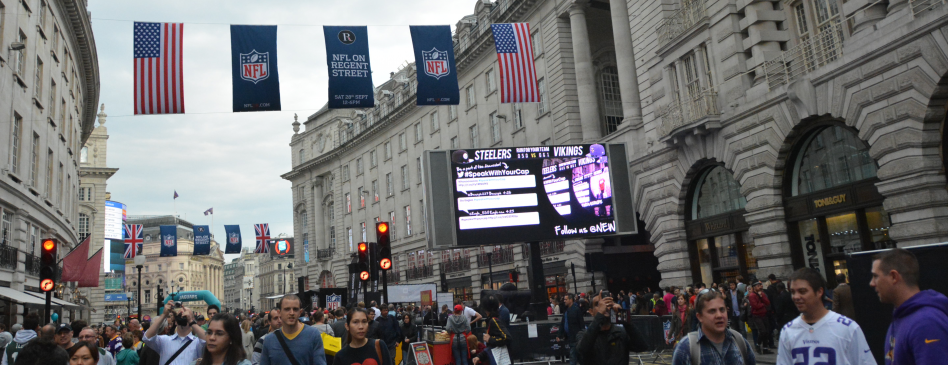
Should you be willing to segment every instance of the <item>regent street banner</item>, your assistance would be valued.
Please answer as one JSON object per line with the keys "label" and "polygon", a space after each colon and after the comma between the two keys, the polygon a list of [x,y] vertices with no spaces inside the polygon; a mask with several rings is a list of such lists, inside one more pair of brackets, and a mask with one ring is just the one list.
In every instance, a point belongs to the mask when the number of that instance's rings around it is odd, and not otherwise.
{"label": "regent street banner", "polygon": [[174,225],[162,225],[160,228],[160,234],[159,241],[161,245],[160,253],[160,257],[164,257],[177,256],[177,227]]}
{"label": "regent street banner", "polygon": [[329,79],[329,108],[335,109],[344,108],[366,108],[374,106],[374,86],[372,81],[368,45],[367,30],[366,26],[323,26],[326,48]]}
{"label": "regent street banner", "polygon": [[242,242],[240,232],[239,225],[225,225],[225,234],[227,239],[225,253],[228,254],[239,254],[241,250]]}
{"label": "regent street banner", "polygon": [[233,96],[233,112],[268,111],[281,111],[280,89],[277,59],[277,26],[241,25],[231,25],[232,74]]}
{"label": "regent street banner", "polygon": [[194,241],[194,250],[193,255],[210,255],[210,245],[211,237],[210,233],[209,226],[205,225],[193,225]]}
{"label": "regent street banner", "polygon": [[446,25],[438,26],[410,26],[410,30],[412,39],[417,69],[417,105],[458,105],[460,96],[455,61],[454,50],[450,26]]}

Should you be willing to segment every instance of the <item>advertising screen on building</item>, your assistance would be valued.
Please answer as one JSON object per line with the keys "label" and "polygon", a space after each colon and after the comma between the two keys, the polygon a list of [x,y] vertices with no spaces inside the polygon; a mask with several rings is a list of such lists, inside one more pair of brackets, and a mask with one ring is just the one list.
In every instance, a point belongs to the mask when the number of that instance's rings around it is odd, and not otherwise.
{"label": "advertising screen on building", "polygon": [[613,182],[610,173],[610,159],[605,147],[600,144],[586,145],[518,147],[492,149],[450,150],[456,225],[457,244],[463,246],[526,241],[559,240],[576,237],[612,235],[616,233],[615,212],[613,204]]}
{"label": "advertising screen on building", "polygon": [[126,205],[122,203],[113,201],[106,201],[105,204],[104,215],[105,237],[107,239],[114,239],[123,240],[123,225],[126,218]]}

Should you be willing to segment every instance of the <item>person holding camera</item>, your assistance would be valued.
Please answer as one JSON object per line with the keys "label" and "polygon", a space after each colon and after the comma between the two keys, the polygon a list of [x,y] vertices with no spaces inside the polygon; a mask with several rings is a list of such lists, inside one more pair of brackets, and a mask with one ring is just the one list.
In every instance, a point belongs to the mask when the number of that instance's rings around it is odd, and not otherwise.
{"label": "person holding camera", "polygon": [[206,338],[205,332],[194,319],[193,311],[170,299],[165,305],[164,310],[157,321],[164,321],[169,318],[173,318],[176,329],[172,335],[158,335],[158,326],[151,326],[145,333],[143,340],[144,344],[159,353],[159,363],[165,365],[187,365],[196,359],[202,356]]}
{"label": "person holding camera", "polygon": [[604,296],[602,291],[592,299],[592,305],[589,312],[594,318],[588,329],[581,330],[577,335],[577,348],[578,360],[580,364],[628,365],[629,361],[629,351],[631,344],[630,338],[624,329],[612,323],[610,314],[620,308],[608,294]]}

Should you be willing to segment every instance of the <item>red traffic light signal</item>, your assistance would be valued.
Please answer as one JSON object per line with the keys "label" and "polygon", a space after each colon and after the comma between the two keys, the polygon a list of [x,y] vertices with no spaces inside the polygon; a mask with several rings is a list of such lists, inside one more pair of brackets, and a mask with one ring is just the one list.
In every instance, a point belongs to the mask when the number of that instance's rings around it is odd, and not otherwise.
{"label": "red traffic light signal", "polygon": [[385,222],[378,222],[376,225],[376,234],[379,251],[378,250],[379,258],[379,267],[383,270],[388,270],[392,269],[392,254],[390,240],[390,230],[389,223]]}
{"label": "red traffic light signal", "polygon": [[383,233],[381,234],[387,233],[389,228],[387,222],[380,222],[378,223],[377,224],[377,229],[378,233]]}
{"label": "red traffic light signal", "polygon": [[57,270],[56,261],[58,241],[54,239],[43,239],[41,243],[40,268],[40,287],[43,292],[51,292],[55,287],[55,279]]}
{"label": "red traffic light signal", "polygon": [[55,250],[56,246],[56,244],[54,240],[50,239],[47,239],[42,241],[42,250],[45,251],[51,252]]}
{"label": "red traffic light signal", "polygon": [[383,270],[387,270],[391,269],[392,265],[391,259],[387,258],[382,258],[380,261],[380,268]]}
{"label": "red traffic light signal", "polygon": [[368,244],[365,242],[360,242],[358,245],[358,251],[360,255],[367,253],[368,249]]}

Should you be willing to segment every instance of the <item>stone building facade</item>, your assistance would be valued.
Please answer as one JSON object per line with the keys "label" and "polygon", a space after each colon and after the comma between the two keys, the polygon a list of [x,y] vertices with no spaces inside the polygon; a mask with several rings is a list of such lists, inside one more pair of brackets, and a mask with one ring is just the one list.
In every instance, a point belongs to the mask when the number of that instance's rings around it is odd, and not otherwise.
{"label": "stone building facade", "polygon": [[287,293],[297,293],[297,288],[296,271],[301,266],[292,259],[278,256],[272,258],[268,255],[260,255],[256,260],[259,266],[254,281],[252,303],[256,306],[258,311],[262,313],[274,308],[276,304],[283,295]]}
{"label": "stone building facade", "polygon": [[[595,141],[628,125],[626,116],[641,121],[636,93],[626,89],[638,75],[623,68],[631,62],[631,40],[626,37],[615,43],[613,35],[616,31],[628,33],[628,17],[613,27],[608,3],[585,4],[560,1],[503,1],[488,4],[477,2],[473,13],[456,23],[455,52],[462,99],[459,106],[421,107],[415,106],[416,68],[410,61],[375,90],[376,108],[361,110],[320,110],[300,123],[295,121],[291,144],[293,170],[282,176],[293,184],[295,237],[309,243],[311,260],[305,274],[319,287],[346,286],[348,265],[358,241],[374,241],[375,221],[389,221],[395,261],[389,283],[439,283],[442,273],[445,277],[444,290],[453,292],[457,301],[475,299],[475,291],[507,282],[511,271],[518,271],[521,282],[527,282],[527,245],[518,244],[428,252],[421,178],[421,157],[424,150],[565,144]],[[614,263],[609,271],[625,289],[659,284],[651,245],[637,237],[622,237],[544,242],[541,247],[546,277],[536,279],[545,284],[550,295],[592,288],[584,257],[585,252],[606,252]],[[541,103],[528,104],[500,104],[498,91],[499,77],[490,23],[530,22]],[[651,265],[626,265],[622,262],[641,258]],[[576,281],[566,272],[575,263]]]}
{"label": "stone building facade", "polygon": [[224,294],[222,300],[223,306],[222,310],[232,310],[235,308],[239,308],[240,303],[239,298],[242,278],[238,279],[237,274],[237,267],[239,264],[239,258],[235,258],[229,263],[225,263],[223,267],[223,292]]}
{"label": "stone building facade", "polygon": [[[147,260],[142,270],[141,283],[138,282],[136,267],[132,260],[126,260],[127,286],[129,292],[137,292],[139,283],[141,284],[142,300],[142,314],[154,317],[158,308],[157,287],[161,287],[165,298],[172,292],[203,290],[208,290],[219,300],[224,301],[224,261],[223,252],[212,235],[209,255],[191,255],[194,251],[193,240],[193,223],[170,215],[164,216],[130,216],[126,224],[143,224],[144,238],[143,250]],[[177,225],[177,256],[167,257],[160,257],[160,225]],[[202,303],[190,303],[198,313],[204,313],[206,306]]]}
{"label": "stone building facade", "polygon": [[[96,50],[86,0],[26,0],[0,3],[0,83],[8,86],[0,89],[0,107],[5,115],[0,120],[0,226],[0,286],[17,291],[38,291],[38,241],[43,237],[55,237],[62,242],[60,255],[64,254],[78,243],[78,194],[80,175],[79,149],[90,137],[93,131],[99,94],[99,74]],[[17,302],[0,297],[0,322],[10,324],[20,320],[25,308]]]}

